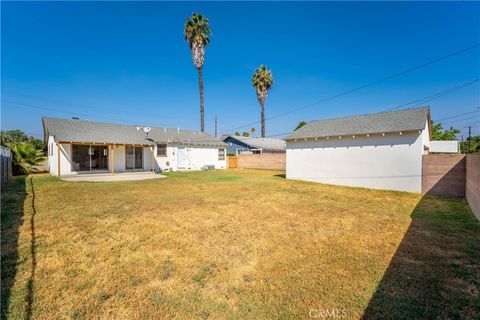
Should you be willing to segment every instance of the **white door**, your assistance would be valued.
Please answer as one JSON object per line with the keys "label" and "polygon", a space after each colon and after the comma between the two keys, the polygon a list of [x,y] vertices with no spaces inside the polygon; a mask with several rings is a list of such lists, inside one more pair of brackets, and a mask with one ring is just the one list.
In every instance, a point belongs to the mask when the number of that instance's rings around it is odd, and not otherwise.
{"label": "white door", "polygon": [[187,164],[187,160],[185,152],[185,148],[180,148],[180,146],[177,150],[177,167],[180,168],[185,168]]}

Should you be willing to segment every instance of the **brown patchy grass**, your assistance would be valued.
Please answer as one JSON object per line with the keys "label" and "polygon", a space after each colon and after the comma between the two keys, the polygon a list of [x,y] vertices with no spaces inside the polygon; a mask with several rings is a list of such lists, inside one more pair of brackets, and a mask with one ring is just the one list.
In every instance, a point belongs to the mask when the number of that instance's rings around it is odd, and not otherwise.
{"label": "brown patchy grass", "polygon": [[415,194],[341,187],[285,180],[278,171],[230,170],[210,172],[173,173],[167,179],[105,183],[65,182],[47,175],[37,175],[13,181],[2,193],[2,315],[11,318],[55,319],[72,318],[153,319],[160,318],[193,319],[276,319],[308,318],[310,310],[345,310],[348,318],[457,318],[478,318],[480,314],[480,227],[464,200],[425,197]]}

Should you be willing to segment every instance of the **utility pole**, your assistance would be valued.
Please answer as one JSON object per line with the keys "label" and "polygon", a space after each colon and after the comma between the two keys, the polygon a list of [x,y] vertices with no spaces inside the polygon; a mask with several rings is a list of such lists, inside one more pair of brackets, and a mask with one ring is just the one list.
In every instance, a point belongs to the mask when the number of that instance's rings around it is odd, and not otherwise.
{"label": "utility pole", "polygon": [[471,139],[472,141],[471,132],[472,127],[477,127],[477,125],[467,125],[469,126],[465,126],[464,128],[468,128],[468,133],[467,144],[467,148],[466,153],[471,153]]}
{"label": "utility pole", "polygon": [[214,127],[215,137],[217,137],[217,114],[215,114],[215,123]]}
{"label": "utility pole", "polygon": [[468,149],[467,153],[470,153],[471,149],[470,150],[471,142],[471,126],[472,125],[468,126],[469,130],[468,139]]}

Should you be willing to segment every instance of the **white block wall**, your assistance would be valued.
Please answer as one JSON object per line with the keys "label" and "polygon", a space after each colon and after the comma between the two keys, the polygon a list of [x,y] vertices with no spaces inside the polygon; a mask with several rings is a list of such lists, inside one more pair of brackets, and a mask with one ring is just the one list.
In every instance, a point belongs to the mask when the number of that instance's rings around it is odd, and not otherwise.
{"label": "white block wall", "polygon": [[421,135],[418,131],[411,133],[378,135],[350,137],[331,137],[328,141],[325,137],[315,141],[311,139],[307,141],[287,141],[286,164],[286,178],[291,179],[297,179],[339,185],[416,192],[421,192],[422,166],[422,157],[425,139],[424,135],[428,134],[428,130],[424,130]]}
{"label": "white block wall", "polygon": [[430,153],[459,153],[460,151],[459,142],[457,141],[430,141]]}

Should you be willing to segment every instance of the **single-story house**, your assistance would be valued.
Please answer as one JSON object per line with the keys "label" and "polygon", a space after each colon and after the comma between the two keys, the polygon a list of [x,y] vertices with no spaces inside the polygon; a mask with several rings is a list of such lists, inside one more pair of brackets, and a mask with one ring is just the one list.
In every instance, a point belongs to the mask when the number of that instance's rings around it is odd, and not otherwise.
{"label": "single-story house", "polygon": [[417,108],[404,110],[338,118],[310,122],[287,137],[286,162],[286,178],[348,186],[416,192],[421,192],[422,178],[422,157],[429,152],[431,135],[430,124],[430,113],[429,108]]}
{"label": "single-story house", "polygon": [[430,141],[430,144],[429,153],[460,153],[460,146],[459,142],[454,140],[452,141],[445,141],[441,140],[443,141]]}
{"label": "single-story house", "polygon": [[81,173],[89,173],[139,171],[153,171],[199,170],[207,166],[222,169],[226,169],[226,144],[207,133],[166,128],[146,127],[105,123],[82,120],[53,118],[43,117],[44,138],[48,149],[48,167],[51,174],[59,176]]}
{"label": "single-story house", "polygon": [[257,154],[268,153],[285,153],[286,147],[286,142],[281,139],[268,138],[250,137],[236,136],[230,135],[223,138],[223,141],[228,144],[227,151],[228,154],[238,155],[239,153],[246,152]]}

